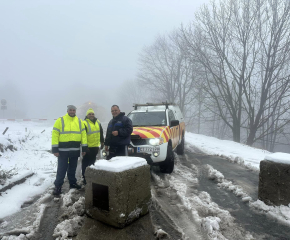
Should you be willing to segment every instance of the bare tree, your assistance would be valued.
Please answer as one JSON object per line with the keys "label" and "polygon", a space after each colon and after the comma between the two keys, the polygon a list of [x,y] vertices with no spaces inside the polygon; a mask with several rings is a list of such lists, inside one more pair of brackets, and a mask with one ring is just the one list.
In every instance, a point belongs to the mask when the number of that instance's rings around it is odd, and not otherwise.
{"label": "bare tree", "polygon": [[[278,130],[288,122],[280,122],[282,116],[286,114],[289,109],[286,99],[289,91],[289,71],[285,71],[289,66],[290,28],[289,2],[281,0],[272,1],[250,0],[226,0],[218,2],[213,1],[210,6],[203,6],[196,15],[196,21],[187,28],[182,28],[183,36],[187,43],[187,49],[191,56],[203,71],[205,83],[204,89],[212,102],[208,101],[206,107],[221,118],[232,131],[234,141],[241,142],[241,129],[248,129],[247,144],[251,145],[259,139]],[[272,123],[263,131],[257,131],[270,122]],[[261,133],[257,137],[257,132]]]}
{"label": "bare tree", "polygon": [[[278,131],[290,122],[282,120],[289,110],[289,104],[288,102],[290,82],[290,74],[289,70],[290,62],[290,6],[288,1],[278,1],[268,1],[262,4],[260,8],[257,8],[257,24],[259,31],[259,37],[257,42],[260,46],[260,50],[257,55],[257,61],[255,71],[257,76],[255,82],[258,82],[257,86],[259,91],[255,93],[255,98],[251,97],[249,88],[251,83],[244,82],[245,93],[247,104],[247,111],[249,119],[249,133],[246,144],[251,145],[256,141],[270,134],[272,139],[275,138],[274,133]],[[257,137],[257,132],[262,126],[264,129]],[[273,146],[269,148],[274,149]]]}
{"label": "bare tree", "polygon": [[150,92],[154,93],[156,100],[163,101],[174,102],[179,105],[182,112],[186,115],[189,105],[194,101],[191,97],[191,92],[193,88],[195,78],[194,77],[194,66],[184,46],[184,40],[177,31],[174,31],[167,36],[159,36],[151,46],[145,47],[140,56],[139,62],[140,66],[138,77],[143,86],[147,88]]}

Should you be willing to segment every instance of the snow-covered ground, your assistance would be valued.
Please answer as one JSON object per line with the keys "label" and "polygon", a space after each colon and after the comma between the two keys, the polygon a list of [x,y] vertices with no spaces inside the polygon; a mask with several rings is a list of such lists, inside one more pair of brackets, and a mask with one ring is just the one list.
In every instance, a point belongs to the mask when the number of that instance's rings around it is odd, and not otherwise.
{"label": "snow-covered ground", "polygon": [[260,149],[252,147],[239,143],[227,140],[220,140],[214,137],[211,137],[199,134],[194,134],[186,131],[185,138],[187,143],[197,148],[201,151],[209,155],[215,155],[227,158],[229,160],[245,166],[251,169],[255,170],[259,170],[260,161],[264,160],[265,156],[273,154],[265,150]]}
{"label": "snow-covered ground", "polygon": [[[51,133],[53,122],[44,121],[30,122],[20,122],[0,121],[0,144],[5,148],[10,145],[14,146],[12,150],[8,149],[1,154],[0,161],[0,170],[4,170],[9,171],[13,174],[12,178],[7,180],[4,185],[0,185],[0,190],[19,180],[24,179],[24,183],[7,190],[0,197],[0,218],[13,214],[21,209],[22,204],[34,198],[35,196],[43,194],[53,183],[55,179],[55,175],[57,164],[57,160],[52,154],[47,151],[51,149]],[[2,134],[7,127],[9,128],[5,135]]]}
{"label": "snow-covered ground", "polygon": [[[57,160],[52,154],[47,151],[51,149],[51,133],[53,121],[16,122],[0,121],[0,145],[4,152],[0,152],[0,170],[12,171],[13,176],[0,186],[0,219],[13,214],[21,210],[21,206],[25,203],[39,195],[42,195],[39,201],[39,214],[35,220],[35,224],[38,226],[45,208],[42,204],[43,200],[48,197],[48,190],[52,187],[55,176],[57,164]],[[224,210],[211,200],[211,196],[206,192],[196,192],[190,195],[187,192],[188,185],[192,186],[198,184],[198,178],[195,170],[196,166],[192,163],[190,169],[182,164],[177,157],[176,165],[173,174],[165,176],[163,180],[153,173],[153,176],[161,187],[175,190],[182,203],[181,209],[186,209],[207,234],[210,239],[225,239],[220,229],[231,228],[237,227],[234,223],[233,218],[228,211]],[[230,141],[220,140],[215,138],[187,132],[185,136],[186,138],[186,149],[193,152],[199,150],[205,154],[221,156],[234,163],[242,165],[254,170],[258,171],[260,161],[266,158],[271,159],[272,153]],[[251,208],[268,215],[276,219],[285,225],[290,225],[290,206],[284,206],[276,207],[268,206],[259,200],[255,201],[239,186],[226,179],[223,174],[212,167],[208,165],[208,178],[214,180],[219,187],[226,189],[242,199],[240,200],[248,204]],[[73,209],[68,211],[76,212],[78,208],[82,213],[75,214],[73,218],[70,218],[58,225],[54,232],[54,236],[64,239],[68,236],[75,235],[75,224],[79,229],[80,223],[84,220],[79,216],[83,214],[83,198],[81,198]],[[67,207],[72,205],[66,203],[66,199],[75,193],[73,189],[66,194],[62,195],[62,200]],[[10,187],[13,182],[24,179],[23,183],[1,192],[4,188]],[[245,234],[245,239],[252,239],[251,234],[238,229],[240,235]],[[4,222],[0,223],[0,228],[10,223]],[[5,135],[1,135],[7,126],[9,128]],[[283,155],[283,161],[288,161],[287,155]],[[69,231],[63,231],[70,226]],[[189,234],[185,230],[184,235]],[[160,200],[153,199],[155,202]],[[186,160],[190,162],[191,158]]]}

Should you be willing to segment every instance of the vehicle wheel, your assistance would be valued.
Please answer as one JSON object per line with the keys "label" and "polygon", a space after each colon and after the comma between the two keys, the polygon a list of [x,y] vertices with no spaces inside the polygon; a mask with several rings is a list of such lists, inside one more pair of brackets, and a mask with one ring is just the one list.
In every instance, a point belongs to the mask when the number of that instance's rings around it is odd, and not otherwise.
{"label": "vehicle wheel", "polygon": [[184,153],[184,140],[185,142],[184,138],[185,137],[183,137],[180,144],[177,146],[177,154],[179,155],[183,155]]}
{"label": "vehicle wheel", "polygon": [[170,145],[168,145],[167,152],[167,156],[164,162],[160,163],[160,172],[165,173],[172,173],[174,168],[174,154],[172,148],[172,146]]}

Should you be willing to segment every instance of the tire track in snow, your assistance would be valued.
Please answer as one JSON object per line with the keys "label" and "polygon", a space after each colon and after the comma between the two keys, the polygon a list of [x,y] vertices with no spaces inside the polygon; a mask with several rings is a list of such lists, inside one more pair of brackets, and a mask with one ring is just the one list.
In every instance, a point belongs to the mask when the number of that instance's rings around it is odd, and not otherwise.
{"label": "tire track in snow", "polygon": [[200,185],[203,178],[203,173],[199,166],[200,162],[198,159],[196,165],[186,154],[183,156],[179,156],[177,160],[177,172],[179,167],[181,176],[186,176],[185,172],[189,172],[192,174],[192,178],[195,178],[194,184],[185,195],[180,195],[186,207],[191,210],[192,214],[196,220],[201,225],[202,229],[207,235],[208,239],[252,239],[252,235],[248,232],[243,229],[238,227],[234,222],[235,219],[232,217],[229,211],[223,209],[211,199],[211,197],[209,193],[203,189],[200,189]]}
{"label": "tire track in snow", "polygon": [[197,179],[190,173],[189,169],[183,170],[184,167],[178,164],[177,164],[173,173],[169,175],[160,173],[157,168],[153,168],[152,175],[152,188],[151,188],[153,204],[165,214],[170,221],[172,226],[179,232],[182,234],[182,239],[207,239],[201,228],[200,223],[195,221],[194,217],[187,205],[183,203],[183,199],[179,196],[185,195],[189,192],[194,191],[193,189],[197,183]]}

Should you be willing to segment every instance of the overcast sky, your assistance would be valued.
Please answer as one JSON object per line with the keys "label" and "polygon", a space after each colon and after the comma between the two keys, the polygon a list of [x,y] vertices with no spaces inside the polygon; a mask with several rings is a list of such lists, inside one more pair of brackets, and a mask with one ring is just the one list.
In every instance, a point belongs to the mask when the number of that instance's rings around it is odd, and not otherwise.
{"label": "overcast sky", "polygon": [[[45,1],[11,0],[0,0],[0,99],[7,99],[7,105],[10,112],[9,118],[13,118],[12,111],[24,109],[28,118],[54,118],[66,114],[66,105],[71,104],[78,106],[87,101],[93,101],[107,108],[113,104],[118,104],[118,88],[123,81],[135,78],[137,71],[137,63],[138,55],[144,46],[152,44],[158,34],[165,34],[180,26],[182,22],[187,25],[194,17],[194,13],[202,4],[210,2],[206,0],[142,0],[108,0],[76,1],[68,0],[64,1],[54,0]],[[0,118],[4,117],[1,112]]]}

